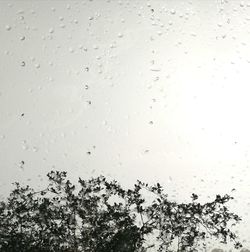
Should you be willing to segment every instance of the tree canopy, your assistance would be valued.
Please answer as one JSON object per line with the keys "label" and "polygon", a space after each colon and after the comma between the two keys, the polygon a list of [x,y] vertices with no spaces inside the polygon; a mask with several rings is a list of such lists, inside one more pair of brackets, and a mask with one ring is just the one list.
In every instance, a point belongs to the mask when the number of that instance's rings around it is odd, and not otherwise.
{"label": "tree canopy", "polygon": [[[7,252],[46,252],[133,252],[162,251],[197,251],[206,247],[206,239],[215,238],[224,243],[232,242],[235,248],[242,247],[237,235],[230,229],[242,220],[238,215],[229,211],[226,203],[234,198],[229,195],[217,195],[213,201],[203,204],[199,203],[198,195],[192,193],[190,203],[178,203],[170,200],[159,183],[151,186],[138,180],[132,189],[125,189],[116,181],[108,181],[104,176],[88,179],[79,178],[78,185],[74,185],[67,177],[66,172],[52,171],[46,175],[49,181],[48,185],[44,190],[36,191],[29,186],[22,186],[16,182],[15,187],[8,196],[7,200],[0,202],[0,251]],[[151,194],[150,200],[146,196]]]}

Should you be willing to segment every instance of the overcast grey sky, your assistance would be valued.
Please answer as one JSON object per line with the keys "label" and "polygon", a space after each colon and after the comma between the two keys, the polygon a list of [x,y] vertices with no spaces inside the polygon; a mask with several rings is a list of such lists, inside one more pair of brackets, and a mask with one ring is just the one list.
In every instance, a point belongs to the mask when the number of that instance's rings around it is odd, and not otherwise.
{"label": "overcast grey sky", "polygon": [[250,107],[250,1],[227,0],[195,0],[191,1],[171,0],[145,1],[141,0],[47,1],[10,1],[0,0],[0,43],[1,47],[0,68],[0,186],[3,197],[9,191],[11,182],[20,181],[38,186],[43,186],[45,174],[53,169],[66,170],[73,179],[103,174],[111,178],[115,178],[127,185],[131,185],[138,179],[150,182],[159,181],[169,189],[171,197],[186,201],[191,192],[201,193],[206,200],[218,193],[230,193],[232,188],[236,188],[234,195],[237,200],[231,206],[245,219],[240,230],[246,240],[250,241],[250,219],[248,215],[250,208],[250,169],[249,165],[250,133],[249,111]]}

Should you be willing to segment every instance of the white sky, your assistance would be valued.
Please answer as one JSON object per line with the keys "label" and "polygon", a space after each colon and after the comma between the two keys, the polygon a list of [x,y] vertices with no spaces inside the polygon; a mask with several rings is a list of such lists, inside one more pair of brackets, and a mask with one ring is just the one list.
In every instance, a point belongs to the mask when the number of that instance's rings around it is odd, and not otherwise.
{"label": "white sky", "polygon": [[53,169],[66,170],[72,178],[93,176],[101,174],[117,179],[127,185],[131,185],[138,179],[150,182],[158,181],[162,183],[180,199],[186,199],[193,192],[201,193],[203,197],[212,196],[217,193],[230,193],[231,188],[236,188],[235,198],[239,200],[231,206],[245,219],[240,231],[245,239],[250,242],[249,218],[250,202],[249,194],[250,182],[249,152],[250,148],[250,122],[249,118],[250,96],[250,1],[227,0],[202,0],[184,1],[179,0],[157,1],[130,0],[58,1],[9,1],[1,0],[0,5],[0,143],[0,186],[3,196],[9,191],[11,182],[20,181],[41,185],[46,182],[38,178]]}

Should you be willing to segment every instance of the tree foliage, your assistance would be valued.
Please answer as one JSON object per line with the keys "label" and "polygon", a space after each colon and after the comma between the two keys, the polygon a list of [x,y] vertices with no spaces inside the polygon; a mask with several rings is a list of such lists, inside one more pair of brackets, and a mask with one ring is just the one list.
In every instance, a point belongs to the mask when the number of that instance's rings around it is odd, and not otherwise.
{"label": "tree foliage", "polygon": [[[86,180],[79,178],[78,188],[68,180],[66,172],[52,171],[47,174],[49,181],[47,188],[37,192],[29,186],[22,187],[19,183],[15,183],[15,188],[10,194],[6,201],[0,202],[0,250],[4,252],[46,252],[81,252],[146,252],[151,248],[155,251],[193,251],[206,246],[206,239],[215,237],[223,243],[232,241],[236,249],[242,247],[236,235],[230,228],[241,220],[239,216],[229,211],[225,204],[233,198],[228,195],[221,196],[217,195],[213,201],[203,204],[199,203],[197,194],[192,194],[190,203],[177,203],[169,200],[167,195],[159,183],[153,186],[139,181],[135,184],[133,189],[123,189],[117,181],[109,181],[103,176]],[[146,200],[147,194],[152,194],[152,200]]]}

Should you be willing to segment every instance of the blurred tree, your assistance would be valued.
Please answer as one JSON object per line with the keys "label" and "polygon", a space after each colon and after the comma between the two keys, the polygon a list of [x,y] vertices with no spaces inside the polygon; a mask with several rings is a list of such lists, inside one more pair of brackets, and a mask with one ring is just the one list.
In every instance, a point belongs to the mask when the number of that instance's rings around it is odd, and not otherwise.
{"label": "blurred tree", "polygon": [[[49,181],[48,187],[38,193],[28,186],[22,187],[19,183],[15,183],[15,188],[10,194],[7,200],[0,202],[0,250],[4,252],[46,252],[76,252],[80,251],[89,252],[147,252],[151,247],[155,251],[197,251],[197,249],[206,247],[205,239],[214,237],[226,244],[230,239],[236,248],[242,247],[236,235],[231,231],[229,227],[236,224],[241,220],[239,216],[229,211],[225,204],[233,198],[228,195],[223,196],[217,195],[214,201],[203,204],[198,203],[198,198],[197,194],[192,194],[192,201],[187,204],[169,201],[167,196],[158,182],[154,187],[139,181],[135,184],[133,189],[124,190],[116,181],[108,182],[105,177],[101,176],[87,180],[79,179],[79,189],[68,180],[65,172],[53,171],[47,174]],[[153,198],[150,202],[145,200],[148,192]]]}

